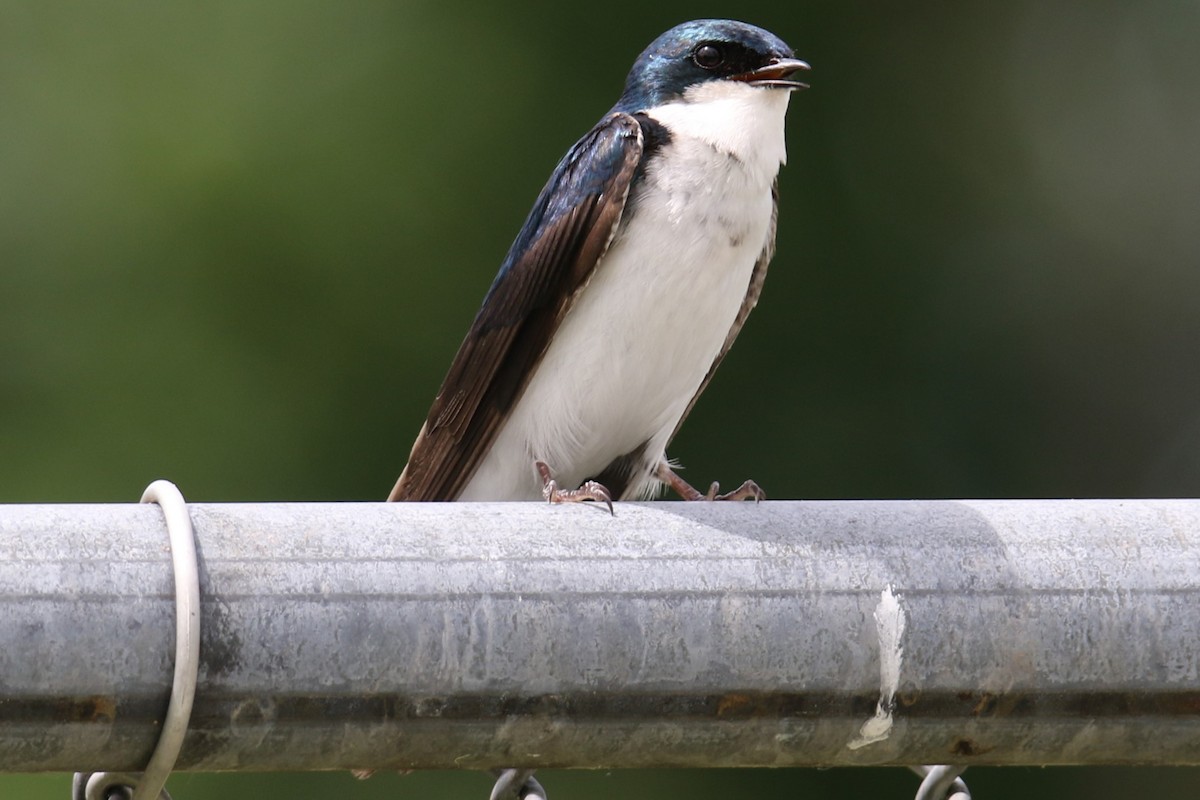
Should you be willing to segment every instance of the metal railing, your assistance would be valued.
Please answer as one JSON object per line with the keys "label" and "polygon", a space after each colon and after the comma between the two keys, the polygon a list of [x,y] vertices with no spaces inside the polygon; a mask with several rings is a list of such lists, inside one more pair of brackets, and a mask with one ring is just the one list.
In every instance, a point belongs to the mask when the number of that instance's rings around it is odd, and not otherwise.
{"label": "metal railing", "polygon": [[[190,504],[200,576],[200,654],[194,706],[176,769],[213,770],[870,765],[879,764],[1200,764],[1200,500],[1089,500],[1085,501],[919,501],[618,504],[615,517],[588,507],[516,504]],[[133,504],[0,506],[0,771],[140,770],[158,741],[171,689],[176,625],[172,561],[162,510]]]}

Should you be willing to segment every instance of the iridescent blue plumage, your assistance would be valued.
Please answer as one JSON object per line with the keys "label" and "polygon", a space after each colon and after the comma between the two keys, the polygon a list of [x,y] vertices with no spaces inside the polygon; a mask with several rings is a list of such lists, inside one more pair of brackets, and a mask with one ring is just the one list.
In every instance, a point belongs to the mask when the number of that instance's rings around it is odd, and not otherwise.
{"label": "iridescent blue plumage", "polygon": [[[688,87],[704,81],[720,79],[763,66],[768,57],[793,59],[793,50],[778,37],[768,31],[746,23],[732,20],[705,19],[685,22],[665,32],[650,44],[637,58],[627,78],[623,94],[613,110],[631,112],[647,109],[681,96]],[[687,56],[698,44],[712,41],[739,48],[720,70],[704,70]]]}

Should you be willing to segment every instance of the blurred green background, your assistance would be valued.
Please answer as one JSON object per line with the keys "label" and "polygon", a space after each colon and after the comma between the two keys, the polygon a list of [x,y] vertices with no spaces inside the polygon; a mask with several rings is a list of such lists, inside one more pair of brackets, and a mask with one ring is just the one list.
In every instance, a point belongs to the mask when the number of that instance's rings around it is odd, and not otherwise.
{"label": "blurred green background", "polygon": [[[686,18],[729,15],[771,28],[813,64],[812,90],[793,96],[777,256],[758,310],[672,449],[696,483],[756,478],[774,498],[1196,496],[1200,471],[1200,4],[1177,2],[681,3],[547,3],[313,2],[272,0],[246,3],[4,3],[0,8],[0,502],[134,501],[154,477],[174,479],[190,500],[368,500],[386,496],[453,353],[509,243],[558,156],[615,101],[632,58],[659,32]],[[911,797],[917,779],[898,770],[548,773],[552,798],[718,798],[749,789],[762,797]],[[171,784],[179,800],[250,797],[487,797],[488,780],[471,774],[384,775],[362,784],[342,776],[177,776]],[[1194,799],[1200,792],[1200,769],[977,769],[967,774],[977,797]],[[66,798],[67,776],[0,777],[1,797]]]}

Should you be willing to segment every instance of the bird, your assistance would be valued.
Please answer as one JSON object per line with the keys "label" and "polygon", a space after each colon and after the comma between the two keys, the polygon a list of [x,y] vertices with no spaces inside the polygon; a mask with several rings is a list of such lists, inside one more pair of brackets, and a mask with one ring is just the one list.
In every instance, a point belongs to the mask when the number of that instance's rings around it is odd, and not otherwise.
{"label": "bird", "polygon": [[704,19],[680,23],[657,38],[636,58],[617,103],[558,162],[509,250],[443,381],[389,501],[498,501],[601,502],[652,497],[667,486],[686,500],[760,500],[766,495],[752,479],[723,495],[715,482],[703,493],[681,478],[665,451],[757,303],[775,246],[779,170],[786,160],[784,123],[791,93],[808,87],[794,77],[810,69],[783,40],[762,28],[734,20]]}

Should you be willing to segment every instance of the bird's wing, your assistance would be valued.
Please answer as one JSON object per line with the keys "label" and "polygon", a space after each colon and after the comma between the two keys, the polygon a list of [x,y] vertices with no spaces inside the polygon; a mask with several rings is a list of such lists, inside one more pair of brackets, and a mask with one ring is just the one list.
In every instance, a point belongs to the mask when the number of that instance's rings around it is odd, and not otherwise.
{"label": "bird's wing", "polygon": [[389,500],[452,501],[461,493],[493,441],[507,412],[518,400],[558,326],[607,249],[621,221],[632,180],[642,160],[644,136],[637,117],[617,112],[605,118],[569,150],[548,181],[513,245],[455,357]]}
{"label": "bird's wing", "polygon": [[778,179],[772,184],[772,211],[765,243],[752,271],[745,297],[733,324],[720,350],[680,419],[671,435],[672,441],[693,407],[710,382],[716,370],[731,347],[749,315],[757,303],[764,283],[768,266],[774,254],[779,200]]}

